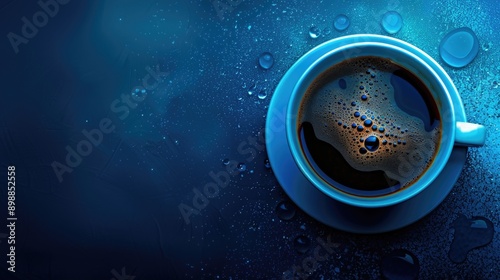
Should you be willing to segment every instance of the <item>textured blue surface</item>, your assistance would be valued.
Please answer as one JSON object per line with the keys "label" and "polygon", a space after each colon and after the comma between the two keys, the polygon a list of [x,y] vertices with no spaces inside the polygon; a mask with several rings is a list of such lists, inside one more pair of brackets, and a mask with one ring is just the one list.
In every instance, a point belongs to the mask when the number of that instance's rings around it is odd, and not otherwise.
{"label": "textured blue surface", "polygon": [[[0,168],[16,164],[18,214],[16,275],[6,273],[7,241],[0,242],[1,279],[110,279],[123,270],[141,279],[281,279],[284,272],[303,267],[316,248],[330,244],[327,259],[318,262],[309,279],[380,279],[380,260],[395,249],[407,249],[419,259],[421,279],[500,279],[499,194],[500,44],[497,33],[500,28],[500,6],[494,0],[396,1],[259,1],[150,1],[73,1],[61,7],[56,15],[15,53],[6,35],[10,32],[21,34],[23,16],[30,19],[40,8],[36,2],[2,1],[0,13],[2,67],[0,71],[2,82],[0,109]],[[485,147],[469,149],[466,165],[451,193],[437,209],[420,221],[404,229],[381,235],[355,235],[332,229],[316,221],[298,209],[290,220],[281,220],[275,211],[278,203],[288,199],[270,169],[266,168],[262,134],[270,98],[281,77],[299,57],[322,42],[343,35],[362,33],[384,34],[380,21],[384,13],[391,10],[399,12],[404,19],[404,27],[393,36],[420,47],[444,66],[461,93],[468,120],[486,125],[489,135]],[[458,264],[451,262],[448,255],[453,236],[451,225],[460,215],[488,217],[496,228],[492,243],[470,251],[465,262]],[[439,57],[438,49],[441,39],[450,31],[464,26],[473,29],[480,42],[479,53],[472,63],[461,69],[448,68]],[[115,126],[114,132],[105,135],[102,142],[60,183],[51,166],[54,161],[65,162],[66,146],[75,147],[85,137],[81,131],[98,128],[103,118],[109,118]],[[152,73],[162,73],[163,82],[147,92],[146,98],[128,111],[113,112],[112,104],[141,84]],[[333,28],[333,17],[343,13],[350,18],[350,27],[341,33]],[[274,66],[264,71],[257,64],[259,55],[267,51],[273,54]],[[310,248],[305,254],[298,253],[294,241],[299,235],[311,239]],[[199,208],[186,223],[179,210],[179,204]],[[229,183],[215,195],[212,182],[226,178],[222,172],[228,173]],[[0,216],[5,222],[6,187],[1,187]],[[226,172],[241,162],[246,166],[246,171],[232,173]],[[315,40],[309,36],[309,28],[314,25],[321,32]],[[212,198],[200,199],[199,193],[211,189]],[[268,94],[263,100],[258,97],[260,91]]]}

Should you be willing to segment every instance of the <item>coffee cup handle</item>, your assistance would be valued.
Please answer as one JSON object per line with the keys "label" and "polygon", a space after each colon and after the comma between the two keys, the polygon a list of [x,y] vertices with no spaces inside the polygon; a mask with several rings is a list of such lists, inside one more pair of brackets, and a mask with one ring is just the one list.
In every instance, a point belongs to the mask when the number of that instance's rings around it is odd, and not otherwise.
{"label": "coffee cup handle", "polygon": [[486,130],[484,126],[478,124],[463,122],[456,122],[455,142],[455,146],[459,146],[476,147],[482,146],[485,144],[486,134]]}

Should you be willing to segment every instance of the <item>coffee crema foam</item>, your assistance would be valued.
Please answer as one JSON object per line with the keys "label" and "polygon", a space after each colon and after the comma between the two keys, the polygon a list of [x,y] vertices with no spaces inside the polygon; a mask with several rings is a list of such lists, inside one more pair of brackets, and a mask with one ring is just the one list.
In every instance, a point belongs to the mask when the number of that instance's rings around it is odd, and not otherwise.
{"label": "coffee crema foam", "polygon": [[[426,169],[430,166],[439,146],[440,134],[440,124],[427,131],[422,119],[409,114],[397,106],[395,95],[395,90],[391,83],[391,78],[394,72],[403,68],[388,59],[373,57],[359,57],[342,62],[325,71],[310,85],[301,102],[299,110],[298,122],[299,130],[302,123],[309,122],[312,126],[317,138],[328,143],[341,153],[345,160],[354,168],[360,171],[373,171],[380,170],[390,177],[399,181],[402,188],[409,186],[424,173]],[[402,167],[402,161],[411,163],[412,168]]]}

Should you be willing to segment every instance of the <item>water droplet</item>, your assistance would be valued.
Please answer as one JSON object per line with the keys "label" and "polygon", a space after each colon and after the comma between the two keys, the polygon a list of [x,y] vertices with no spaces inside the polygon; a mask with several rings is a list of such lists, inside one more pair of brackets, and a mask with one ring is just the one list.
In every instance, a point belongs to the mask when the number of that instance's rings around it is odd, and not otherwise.
{"label": "water droplet", "polygon": [[446,35],[442,40],[439,47],[439,51],[440,55],[444,62],[450,66],[459,68],[467,65],[475,58],[478,53],[479,49],[479,41],[476,35],[469,27],[464,27],[453,30]]}
{"label": "water droplet", "polygon": [[364,102],[365,101],[368,99],[366,95],[362,95],[361,98]]}
{"label": "water droplet", "polygon": [[388,11],[383,15],[382,22],[382,26],[386,32],[390,34],[394,34],[396,33],[402,28],[403,24],[403,20],[401,16],[398,12],[394,11]]}
{"label": "water droplet", "polygon": [[258,94],[258,98],[262,100],[266,98],[267,97],[267,93],[263,90],[261,90]]}
{"label": "water droplet", "polygon": [[226,159],[223,159],[222,163],[224,163],[222,164],[226,166],[229,165],[230,161],[227,157]]}
{"label": "water droplet", "polygon": [[354,115],[356,117],[360,117],[360,113],[359,112],[355,112]]}
{"label": "water droplet", "polygon": [[369,119],[368,119],[364,121],[364,126],[369,127],[372,125],[372,121]]}
{"label": "water droplet", "polygon": [[494,227],[492,222],[488,219],[484,217],[476,216],[470,219],[459,213],[459,217],[451,224],[454,229],[454,234],[452,243],[448,254],[451,261],[456,263],[460,263],[465,261],[469,251],[475,248],[487,245],[492,241],[494,233]]}
{"label": "water droplet", "polygon": [[407,250],[403,249],[398,249],[383,258],[381,264],[381,272],[385,279],[392,280],[398,279],[399,280],[413,280],[418,278],[420,268],[418,258],[412,253]]}
{"label": "water droplet", "polygon": [[359,150],[360,154],[366,154],[367,153],[367,149],[363,147],[362,146]]}
{"label": "water droplet", "polygon": [[256,84],[252,84],[248,89],[248,95],[253,95],[256,90]]}
{"label": "water droplet", "polygon": [[346,30],[349,26],[350,25],[350,21],[348,17],[347,16],[343,14],[340,14],[336,16],[333,21],[334,27],[337,31],[342,31]]}
{"label": "water droplet", "polygon": [[351,106],[356,106],[357,105],[355,101],[353,101],[352,103],[351,101]]}
{"label": "water droplet", "polygon": [[239,163],[237,166],[238,171],[242,172],[246,170],[247,168],[246,164],[242,163]]}
{"label": "water droplet", "polygon": [[482,49],[485,51],[489,51],[491,49],[492,45],[492,43],[490,42],[486,42],[482,45]]}
{"label": "water droplet", "polygon": [[268,69],[269,69],[273,66],[274,62],[274,58],[272,54],[268,52],[265,52],[260,55],[258,60],[259,64],[260,67],[267,70]]}
{"label": "water droplet", "polygon": [[310,38],[315,39],[319,37],[320,35],[320,31],[318,27],[314,26],[312,26],[309,30],[309,34]]}
{"label": "water droplet", "polygon": [[379,139],[375,136],[372,135],[372,136],[367,137],[364,144],[367,150],[373,152],[377,150],[379,146]]}
{"label": "water droplet", "polygon": [[294,240],[294,246],[296,251],[303,254],[307,252],[308,251],[311,244],[311,240],[306,236],[302,235],[298,235]]}
{"label": "water droplet", "polygon": [[279,202],[276,208],[276,213],[278,217],[282,220],[290,220],[294,217],[296,213],[295,206],[292,202],[288,201],[283,201]]}
{"label": "water droplet", "polygon": [[326,36],[330,34],[331,34],[331,29],[327,27],[326,26],[323,30],[322,36]]}
{"label": "water droplet", "polygon": [[270,169],[271,167],[271,165],[269,159],[265,159],[264,164],[265,168]]}

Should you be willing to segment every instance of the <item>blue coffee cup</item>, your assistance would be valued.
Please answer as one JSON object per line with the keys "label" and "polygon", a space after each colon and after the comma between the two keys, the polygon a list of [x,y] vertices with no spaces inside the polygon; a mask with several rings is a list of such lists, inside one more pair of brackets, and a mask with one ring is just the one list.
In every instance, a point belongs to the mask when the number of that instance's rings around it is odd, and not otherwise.
{"label": "blue coffee cup", "polygon": [[[332,50],[313,62],[303,73],[293,90],[287,106],[287,116],[285,123],[287,142],[293,158],[303,175],[320,191],[339,202],[358,207],[369,208],[385,207],[397,204],[412,198],[431,184],[441,172],[448,161],[454,146],[480,146],[484,145],[486,134],[484,126],[472,123],[460,122],[455,119],[455,110],[450,94],[457,94],[457,90],[450,92],[446,85],[452,83],[450,78],[434,59],[427,56],[425,60],[421,59],[422,51],[407,43],[391,37],[385,37],[383,42],[353,42],[352,37],[358,36],[362,38],[367,35],[353,35],[346,39],[346,44],[338,44],[342,46]],[[434,155],[432,162],[418,178],[407,187],[389,194],[376,196],[360,196],[345,192],[323,178],[318,171],[308,161],[302,149],[297,129],[298,125],[298,114],[303,97],[316,78],[333,66],[348,59],[367,56],[385,58],[413,73],[424,83],[431,93],[441,117],[441,136],[438,148]],[[393,160],[400,161],[398,171],[394,174],[387,174],[392,178],[398,179],[406,175],[404,171],[416,164],[409,158],[398,157]],[[434,69],[437,69],[443,73],[437,73]],[[441,77],[446,77],[447,81],[443,81]],[[419,56],[414,52],[419,51]],[[394,44],[397,40],[398,44]]]}

